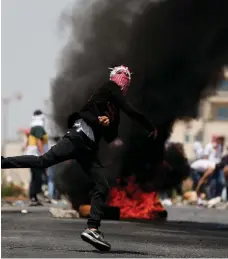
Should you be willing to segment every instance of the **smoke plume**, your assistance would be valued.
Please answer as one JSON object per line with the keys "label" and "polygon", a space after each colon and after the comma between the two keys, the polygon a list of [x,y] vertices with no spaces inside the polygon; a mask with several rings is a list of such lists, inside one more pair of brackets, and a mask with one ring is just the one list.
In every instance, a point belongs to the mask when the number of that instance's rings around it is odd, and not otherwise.
{"label": "smoke plume", "polygon": [[[149,142],[143,129],[134,123],[129,124],[129,120],[125,116],[121,124],[120,134],[125,139],[125,147],[121,154],[122,168],[122,174],[127,172],[136,174],[147,180],[152,171],[156,172],[156,165],[164,159],[164,144],[171,132],[173,124],[177,119],[196,118],[200,100],[215,92],[223,66],[228,61],[228,38],[227,33],[228,25],[227,14],[228,2],[224,0],[168,0],[164,1],[136,0],[97,0],[89,4],[75,5],[69,17],[71,32],[67,46],[64,48],[58,73],[53,83],[52,92],[55,121],[62,130],[66,130],[67,120],[68,115],[80,109],[93,91],[108,78],[108,68],[114,65],[125,64],[129,66],[134,73],[132,85],[128,98],[158,126],[159,136],[155,143]],[[181,177],[178,172],[176,182],[180,181]],[[187,159],[182,160],[184,167]]]}
{"label": "smoke plume", "polygon": [[98,88],[103,81],[108,79],[108,67],[122,63],[126,63],[126,56],[129,48],[128,44],[131,31],[131,26],[133,17],[142,7],[147,1],[128,0],[124,1],[120,0],[113,1],[107,0],[97,0],[88,5],[83,3],[78,8],[78,0],[72,10],[71,14],[65,19],[70,27],[70,36],[67,44],[63,51],[61,59],[58,73],[53,83],[52,93],[54,109],[54,115],[56,122],[62,130],[66,130],[67,120],[68,115],[81,108],[94,89]]}

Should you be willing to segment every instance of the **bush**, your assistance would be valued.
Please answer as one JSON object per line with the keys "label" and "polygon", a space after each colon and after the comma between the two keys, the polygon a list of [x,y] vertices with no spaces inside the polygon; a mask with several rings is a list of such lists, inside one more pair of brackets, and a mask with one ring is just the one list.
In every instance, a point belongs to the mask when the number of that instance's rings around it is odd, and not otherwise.
{"label": "bush", "polygon": [[1,189],[1,196],[2,198],[7,197],[14,197],[23,196],[27,196],[26,192],[23,188],[23,187],[18,186],[11,182],[12,183],[9,183],[4,180],[2,180]]}

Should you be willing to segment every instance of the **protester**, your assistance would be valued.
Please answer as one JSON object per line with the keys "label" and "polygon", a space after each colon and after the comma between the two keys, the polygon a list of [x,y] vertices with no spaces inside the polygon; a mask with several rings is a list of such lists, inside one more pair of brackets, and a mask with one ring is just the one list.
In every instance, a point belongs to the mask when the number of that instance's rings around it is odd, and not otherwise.
{"label": "protester", "polygon": [[222,150],[221,139],[214,135],[213,134],[211,142],[208,143],[205,148],[204,153],[205,156],[208,156],[208,159],[211,161],[215,162],[216,164],[220,162],[222,157]]}
{"label": "protester", "polygon": [[[37,110],[33,113],[32,120],[30,127],[31,126],[27,141],[27,146],[25,152],[26,155],[30,155],[39,156],[43,154],[47,151],[48,145],[48,137],[46,132],[44,128],[44,117],[43,113],[39,110]],[[41,206],[42,204],[38,199],[37,195],[41,193],[42,193],[42,184],[46,176],[46,172],[45,169],[39,168],[30,168],[31,174],[30,186],[29,190],[30,206]]]}
{"label": "protester", "polygon": [[203,157],[204,153],[203,147],[200,141],[198,140],[196,140],[193,145],[193,151],[195,155],[195,160],[200,159]]}
{"label": "protester", "polygon": [[103,234],[99,230],[101,219],[103,212],[102,208],[108,196],[110,186],[104,173],[104,167],[101,163],[98,157],[99,143],[102,138],[108,143],[113,142],[118,136],[118,130],[120,122],[120,109],[133,119],[143,126],[148,135],[148,140],[153,141],[157,136],[157,129],[145,116],[128,103],[125,97],[131,82],[131,73],[128,68],[122,65],[112,69],[109,77],[109,81],[100,86],[98,91],[94,93],[82,109],[76,112],[70,116],[68,122],[69,130],[63,138],[46,153],[44,151],[41,140],[45,136],[40,134],[37,138],[37,143],[35,155],[10,157],[2,158],[1,164],[3,169],[16,168],[46,168],[70,159],[76,159],[81,165],[84,170],[93,180],[95,186],[92,194],[91,203],[91,209],[90,216],[87,223],[88,228],[81,233],[81,238],[99,250],[110,250],[111,246],[104,238]]}

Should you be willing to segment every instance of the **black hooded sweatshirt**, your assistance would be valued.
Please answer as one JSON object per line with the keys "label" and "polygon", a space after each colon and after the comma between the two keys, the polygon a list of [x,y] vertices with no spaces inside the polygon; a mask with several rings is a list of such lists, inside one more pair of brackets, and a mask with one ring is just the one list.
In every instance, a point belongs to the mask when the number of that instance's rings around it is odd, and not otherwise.
{"label": "black hooded sweatshirt", "polygon": [[[124,97],[120,88],[115,82],[109,81],[100,87],[96,93],[92,95],[80,112],[74,113],[69,116],[68,123],[68,127],[71,128],[74,124],[77,119],[82,118],[92,129],[94,133],[96,143],[98,143],[102,137],[108,143],[112,142],[114,139],[118,137],[118,129],[120,122],[120,109],[132,119],[136,121],[140,124],[149,132],[154,132],[155,128],[145,116],[134,108],[131,104],[127,102],[125,97]],[[100,116],[107,116],[110,121],[110,125],[107,127],[102,126],[99,122],[98,117]]]}

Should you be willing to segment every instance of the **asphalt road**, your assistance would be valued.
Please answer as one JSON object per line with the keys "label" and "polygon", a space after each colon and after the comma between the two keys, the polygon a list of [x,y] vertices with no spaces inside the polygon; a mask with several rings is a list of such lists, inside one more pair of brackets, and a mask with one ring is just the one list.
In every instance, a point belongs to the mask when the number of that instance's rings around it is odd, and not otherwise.
{"label": "asphalt road", "polygon": [[[80,239],[80,232],[84,229],[86,221],[82,219],[52,219],[46,210],[34,210],[27,214],[22,214],[18,212],[6,211],[2,213],[2,258],[10,257],[29,258],[73,258],[123,257],[180,257],[184,258],[195,257],[219,257],[227,258],[228,254],[228,212],[202,209],[170,209],[170,221],[166,223],[136,222],[114,221],[104,221],[101,229],[105,234],[106,239],[112,244],[112,250],[108,253],[100,253]],[[186,222],[184,220],[188,220],[193,221],[194,218],[202,223]]]}

